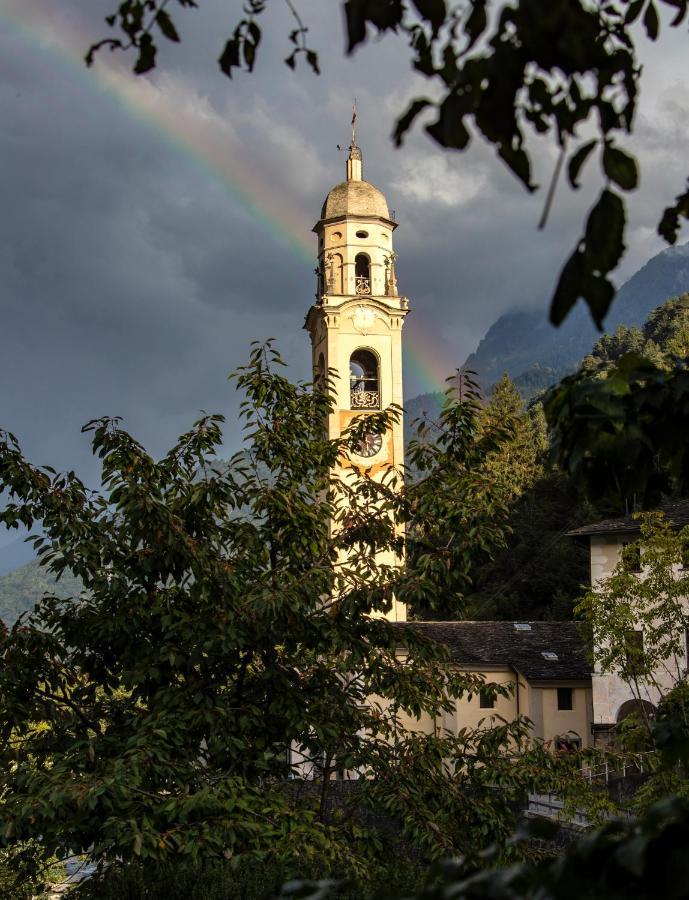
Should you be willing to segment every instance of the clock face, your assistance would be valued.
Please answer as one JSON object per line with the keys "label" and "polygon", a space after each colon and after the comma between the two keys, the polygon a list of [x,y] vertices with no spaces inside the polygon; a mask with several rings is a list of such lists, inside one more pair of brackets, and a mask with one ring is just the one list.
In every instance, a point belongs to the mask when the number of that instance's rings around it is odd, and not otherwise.
{"label": "clock face", "polygon": [[359,456],[365,458],[371,458],[378,454],[382,448],[383,444],[383,435],[376,433],[367,433],[357,446],[354,452]]}

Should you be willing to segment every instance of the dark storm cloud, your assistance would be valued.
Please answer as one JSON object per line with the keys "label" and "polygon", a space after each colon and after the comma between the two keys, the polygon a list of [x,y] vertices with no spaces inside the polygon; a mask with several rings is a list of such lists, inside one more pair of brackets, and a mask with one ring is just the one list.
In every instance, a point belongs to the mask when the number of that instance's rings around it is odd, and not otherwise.
{"label": "dark storm cloud", "polygon": [[[18,433],[32,459],[93,474],[80,424],[97,415],[117,413],[152,451],[160,454],[202,408],[228,413],[228,448],[238,444],[237,399],[225,375],[247,358],[249,341],[276,335],[295,376],[308,376],[310,357],[302,320],[314,292],[312,265],[293,242],[316,241],[309,232],[327,190],[344,176],[344,157],[334,146],[348,143],[352,97],[359,99],[359,139],[364,149],[365,175],[383,190],[397,215],[400,288],[411,298],[412,314],[427,333],[439,332],[450,368],[461,363],[496,317],[514,305],[544,307],[559,267],[580,232],[582,212],[593,199],[591,182],[576,196],[561,190],[547,231],[535,232],[543,196],[529,197],[482,145],[461,156],[441,152],[417,129],[398,152],[388,139],[395,118],[413,96],[429,87],[410,72],[405,44],[393,38],[371,44],[346,61],[337,1],[310,0],[300,3],[325,72],[317,79],[303,66],[292,75],[283,64],[290,21],[286,6],[276,5],[277,21],[270,19],[256,73],[227,82],[213,63],[229,25],[226,0],[211,0],[196,12],[180,12],[183,45],[161,48],[160,67],[150,80],[160,97],[228,130],[228,151],[240,154],[259,180],[264,206],[296,210],[293,225],[269,226],[230,191],[102,89],[94,73],[67,66],[37,44],[28,43],[8,27],[0,31],[0,177],[3,181],[0,226],[1,331],[0,336],[0,424]],[[681,78],[681,52],[671,49],[649,73],[651,105],[642,110],[637,150],[652,162],[636,202],[627,276],[660,247],[652,231],[655,207],[672,174],[668,200],[683,177],[678,146],[685,139],[686,101],[672,86],[673,71]],[[103,36],[102,16],[116,6],[115,0],[74,0],[54,28],[78,26],[94,38]],[[550,149],[537,146],[538,180],[546,182],[555,163]],[[408,397],[422,387],[410,380]]]}

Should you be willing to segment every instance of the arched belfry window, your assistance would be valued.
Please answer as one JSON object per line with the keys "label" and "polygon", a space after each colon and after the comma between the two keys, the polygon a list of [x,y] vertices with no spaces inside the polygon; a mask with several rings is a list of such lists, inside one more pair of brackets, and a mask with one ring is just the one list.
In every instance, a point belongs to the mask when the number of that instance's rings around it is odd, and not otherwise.
{"label": "arched belfry window", "polygon": [[350,356],[350,393],[352,409],[380,409],[379,369],[377,356],[371,351],[364,349],[358,349]]}
{"label": "arched belfry window", "polygon": [[371,294],[370,264],[370,258],[365,254],[361,253],[356,255],[355,260],[355,276],[356,294]]}

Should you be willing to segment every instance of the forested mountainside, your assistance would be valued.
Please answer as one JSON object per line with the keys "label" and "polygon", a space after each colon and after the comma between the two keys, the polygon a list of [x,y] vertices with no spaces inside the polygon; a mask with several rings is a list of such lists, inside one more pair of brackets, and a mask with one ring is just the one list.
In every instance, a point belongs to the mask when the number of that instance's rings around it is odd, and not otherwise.
{"label": "forested mountainside", "polygon": [[[509,312],[500,317],[490,328],[474,353],[467,358],[465,366],[477,372],[482,384],[487,387],[496,382],[505,372],[513,379],[523,397],[527,399],[557,381],[577,367],[599,336],[584,305],[579,303],[562,326],[556,329],[548,323],[544,305],[534,310]],[[606,321],[606,331],[612,334],[618,325],[640,326],[652,310],[667,299],[689,291],[689,243],[666,249],[651,259],[620,288]]]}
{"label": "forested mountainside", "polygon": [[31,611],[45,593],[51,593],[64,598],[78,595],[81,589],[81,582],[66,573],[58,582],[34,559],[0,578],[0,619],[7,625],[12,625],[22,613]]}

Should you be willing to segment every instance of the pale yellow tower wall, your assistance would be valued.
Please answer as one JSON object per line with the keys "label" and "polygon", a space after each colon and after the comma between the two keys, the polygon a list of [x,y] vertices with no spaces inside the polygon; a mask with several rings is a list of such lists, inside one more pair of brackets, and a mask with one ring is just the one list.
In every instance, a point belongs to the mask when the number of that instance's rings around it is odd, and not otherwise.
{"label": "pale yellow tower wall", "polygon": [[[319,280],[317,297],[307,316],[305,326],[311,337],[314,371],[321,369],[333,379],[334,408],[327,425],[330,439],[338,439],[353,420],[395,406],[400,408],[399,419],[391,425],[377,450],[360,456],[354,448],[342,462],[337,475],[345,481],[355,483],[365,470],[368,476],[380,481],[395,474],[402,485],[404,458],[403,425],[401,411],[403,400],[402,373],[402,325],[408,310],[408,301],[397,293],[392,241],[396,223],[391,219],[385,198],[375,186],[362,180],[361,151],[353,143],[347,163],[347,180],[335,186],[328,194],[319,221],[313,229],[318,236]],[[374,394],[373,387],[364,389],[353,409],[349,361],[356,350],[369,350],[377,360],[377,402],[368,399],[368,392]],[[394,567],[405,562],[390,552],[377,554],[377,563]],[[387,617],[401,622],[406,618],[405,606],[396,600]],[[368,257],[368,265],[357,272],[356,259],[360,253]]]}

